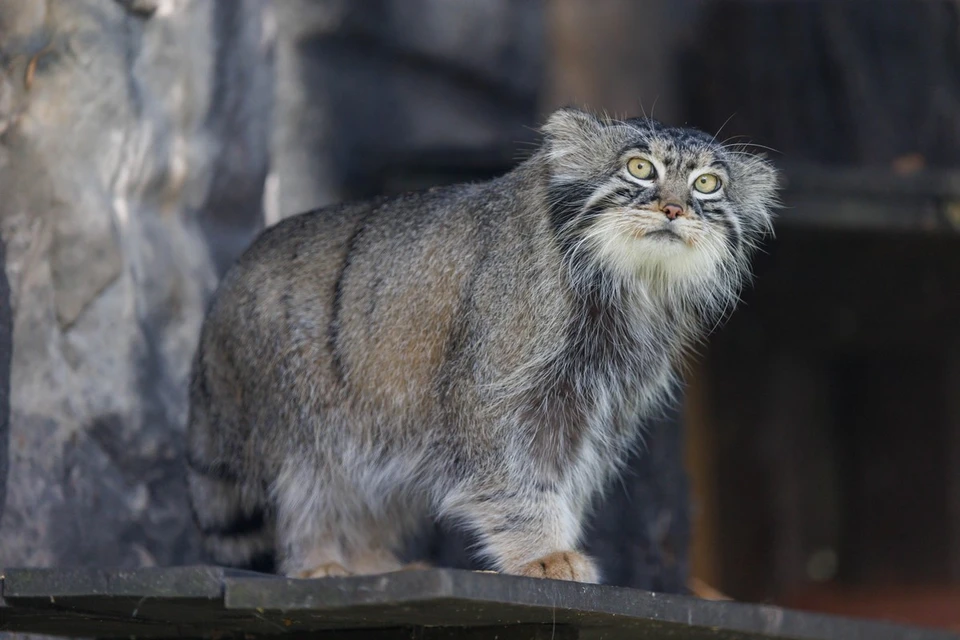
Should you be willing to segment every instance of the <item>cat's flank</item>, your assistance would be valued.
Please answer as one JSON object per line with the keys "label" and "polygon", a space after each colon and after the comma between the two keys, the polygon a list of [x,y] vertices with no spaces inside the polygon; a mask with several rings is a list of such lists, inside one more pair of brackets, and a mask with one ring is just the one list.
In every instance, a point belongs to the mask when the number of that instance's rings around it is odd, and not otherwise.
{"label": "cat's flank", "polygon": [[187,445],[191,499],[209,553],[221,564],[265,569],[275,557],[283,574],[304,577],[375,573],[401,569],[397,551],[418,526],[433,516],[450,520],[474,532],[483,553],[505,573],[593,582],[600,580],[595,563],[577,549],[586,512],[637,440],[644,421],[667,401],[681,357],[735,302],[755,244],[769,229],[778,178],[768,162],[692,129],[669,128],[648,119],[611,120],[564,108],[548,118],[541,147],[516,169],[495,180],[328,208],[288,218],[264,232],[224,277],[206,319],[193,369]]}

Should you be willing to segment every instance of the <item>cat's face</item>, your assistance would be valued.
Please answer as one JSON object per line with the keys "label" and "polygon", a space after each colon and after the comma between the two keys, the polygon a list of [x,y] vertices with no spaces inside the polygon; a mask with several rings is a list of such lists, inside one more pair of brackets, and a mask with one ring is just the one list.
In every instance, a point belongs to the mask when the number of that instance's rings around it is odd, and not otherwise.
{"label": "cat's face", "polygon": [[706,134],[692,129],[669,128],[650,120],[602,121],[581,111],[566,109],[554,113],[545,126],[550,174],[549,195],[552,221],[564,248],[572,255],[593,258],[619,274],[652,278],[670,284],[708,282],[746,267],[746,257],[759,238],[770,229],[771,210],[776,200],[777,176],[770,163],[757,156],[723,146]]}

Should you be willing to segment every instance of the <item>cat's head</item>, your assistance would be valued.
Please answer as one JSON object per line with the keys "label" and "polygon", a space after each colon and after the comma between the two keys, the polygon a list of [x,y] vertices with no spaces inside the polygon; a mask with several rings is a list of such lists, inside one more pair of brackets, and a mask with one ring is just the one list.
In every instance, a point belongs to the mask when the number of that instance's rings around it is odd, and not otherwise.
{"label": "cat's head", "polygon": [[709,135],[694,129],[668,127],[647,118],[622,120],[601,119],[578,109],[564,108],[552,114],[543,128],[545,136],[543,160],[548,164],[547,195],[553,228],[572,264],[599,264],[624,278],[640,277],[673,289],[703,289],[726,283],[735,288],[745,274],[751,249],[771,230],[772,209],[777,205],[778,174],[767,160],[739,148],[723,145]]}

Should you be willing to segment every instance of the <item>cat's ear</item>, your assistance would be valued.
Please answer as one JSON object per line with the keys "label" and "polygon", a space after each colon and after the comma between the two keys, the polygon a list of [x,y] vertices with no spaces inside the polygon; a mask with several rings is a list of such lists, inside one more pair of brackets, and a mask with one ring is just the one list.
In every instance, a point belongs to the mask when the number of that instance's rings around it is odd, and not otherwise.
{"label": "cat's ear", "polygon": [[761,154],[740,153],[730,166],[733,174],[731,184],[732,195],[739,201],[742,218],[746,221],[748,229],[762,235],[772,233],[772,219],[781,204],[779,192],[782,187],[782,176],[774,164]]}
{"label": "cat's ear", "polygon": [[603,147],[601,143],[604,124],[595,116],[579,109],[568,107],[553,112],[542,128],[545,138],[547,156],[553,168],[554,177],[574,179],[590,173]]}
{"label": "cat's ear", "polygon": [[602,130],[604,125],[598,118],[589,113],[574,107],[563,107],[553,112],[542,127],[542,131],[547,139],[555,146],[561,147],[571,145],[575,145],[595,138]]}

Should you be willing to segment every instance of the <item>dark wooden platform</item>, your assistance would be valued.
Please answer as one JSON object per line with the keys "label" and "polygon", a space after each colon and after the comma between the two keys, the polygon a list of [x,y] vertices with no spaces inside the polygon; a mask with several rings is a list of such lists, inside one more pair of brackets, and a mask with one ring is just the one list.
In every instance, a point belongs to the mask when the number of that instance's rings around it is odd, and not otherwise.
{"label": "dark wooden platform", "polygon": [[101,638],[250,638],[282,634],[328,638],[548,638],[558,640],[578,638],[674,638],[678,640],[784,638],[818,640],[943,640],[960,638],[955,634],[783,610],[775,607],[708,601],[628,589],[451,570],[410,571],[379,576],[301,580],[207,567],[126,570],[64,570],[10,569],[3,576],[0,631]]}

